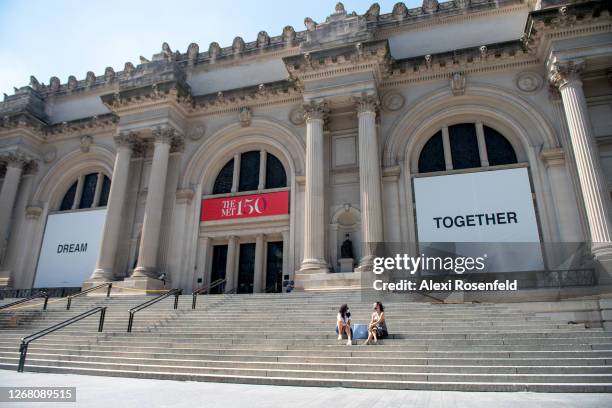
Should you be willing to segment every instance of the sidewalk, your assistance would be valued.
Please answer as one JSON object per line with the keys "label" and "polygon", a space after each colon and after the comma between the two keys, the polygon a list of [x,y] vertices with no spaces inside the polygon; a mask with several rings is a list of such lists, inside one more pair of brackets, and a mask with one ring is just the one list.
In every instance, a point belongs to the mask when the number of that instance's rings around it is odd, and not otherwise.
{"label": "sidewalk", "polygon": [[107,408],[156,407],[257,408],[261,407],[280,408],[292,407],[305,408],[320,407],[383,408],[388,407],[451,408],[515,408],[519,407],[558,408],[572,407],[589,408],[603,408],[612,407],[612,394],[479,393],[470,392],[373,390],[364,389],[293,387],[172,381],[35,373],[18,373],[14,371],[0,370],[0,385],[4,387],[11,386],[75,386],[77,390],[77,403],[0,403],[1,407],[13,408],[24,407],[57,407],[64,408],[75,407]]}

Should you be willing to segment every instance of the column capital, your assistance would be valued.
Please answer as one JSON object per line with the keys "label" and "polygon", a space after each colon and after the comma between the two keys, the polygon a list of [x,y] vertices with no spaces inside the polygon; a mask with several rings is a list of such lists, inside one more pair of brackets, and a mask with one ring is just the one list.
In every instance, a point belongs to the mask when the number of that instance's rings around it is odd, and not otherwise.
{"label": "column capital", "polygon": [[7,168],[13,168],[22,169],[31,162],[33,161],[31,157],[24,153],[17,151],[12,151],[10,152],[4,152],[0,153],[0,162],[4,162]]}
{"label": "column capital", "polygon": [[329,107],[326,101],[317,102],[311,101],[303,105],[304,113],[304,118],[306,121],[317,120],[325,120],[327,115],[329,112]]}
{"label": "column capital", "polygon": [[261,240],[259,239],[263,239],[267,236],[263,233],[260,233],[256,234],[256,239]]}
{"label": "column capital", "polygon": [[355,97],[354,100],[355,106],[358,114],[369,113],[373,113],[375,114],[377,110],[380,103],[378,97],[374,95],[369,95],[363,94],[359,97]]}
{"label": "column capital", "polygon": [[549,81],[555,86],[560,89],[571,82],[580,81],[580,75],[584,68],[585,64],[584,60],[570,60],[568,61],[557,61],[552,64],[549,74]]}
{"label": "column capital", "polygon": [[169,126],[159,126],[152,130],[153,138],[155,143],[170,144],[174,141],[172,140],[178,135],[175,129]]}

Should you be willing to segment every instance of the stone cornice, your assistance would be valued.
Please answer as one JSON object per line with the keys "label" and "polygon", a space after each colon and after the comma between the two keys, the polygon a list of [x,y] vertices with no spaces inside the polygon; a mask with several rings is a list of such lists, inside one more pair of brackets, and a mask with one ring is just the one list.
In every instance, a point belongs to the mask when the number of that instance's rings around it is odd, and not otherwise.
{"label": "stone cornice", "polygon": [[46,135],[47,141],[52,141],[81,136],[87,134],[94,134],[103,133],[115,129],[119,118],[113,114],[106,114],[104,115],[91,117],[57,124],[49,126],[44,129],[44,134]]}
{"label": "stone cornice", "polygon": [[417,82],[447,79],[455,72],[462,72],[466,74],[470,74],[542,65],[541,61],[526,51],[520,41],[515,41],[502,44],[469,48],[452,52],[433,54],[397,61],[393,66],[392,73],[381,83],[381,88],[387,88],[399,85]]}
{"label": "stone cornice", "polygon": [[477,1],[472,1],[473,7],[469,10],[463,7],[447,7],[454,2],[439,3],[445,8],[433,14],[422,13],[418,14],[418,8],[412,9],[415,11],[408,10],[409,16],[401,19],[393,18],[391,13],[383,16],[376,26],[375,39],[384,39],[394,34],[410,31],[416,31],[428,29],[438,26],[454,24],[492,16],[507,14],[526,9],[527,5],[520,0],[500,1],[496,4],[493,2],[482,2],[479,5]]}
{"label": "stone cornice", "polygon": [[528,18],[524,40],[530,51],[543,56],[550,41],[599,33],[606,33],[612,31],[611,4],[605,1],[590,1],[556,7],[552,7],[530,13]]}
{"label": "stone cornice", "polygon": [[263,107],[277,104],[294,103],[303,100],[302,91],[292,83],[287,81],[279,81],[279,82],[248,87],[218,93],[199,96],[194,99],[194,104],[189,110],[190,116],[196,116],[200,114],[217,114],[237,112],[243,107]]}
{"label": "stone cornice", "polygon": [[362,71],[372,71],[377,79],[381,81],[388,72],[392,62],[387,41],[371,41],[373,42],[360,43],[318,51],[307,52],[296,56],[284,58],[284,62],[292,80],[302,85],[305,81],[321,79],[328,77]]}

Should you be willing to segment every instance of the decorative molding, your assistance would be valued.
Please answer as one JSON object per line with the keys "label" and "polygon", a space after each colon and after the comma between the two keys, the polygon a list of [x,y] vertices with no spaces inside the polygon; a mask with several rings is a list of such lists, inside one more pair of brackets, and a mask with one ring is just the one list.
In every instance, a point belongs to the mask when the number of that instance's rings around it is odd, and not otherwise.
{"label": "decorative molding", "polygon": [[403,107],[405,103],[405,98],[400,92],[396,91],[388,91],[383,95],[381,104],[383,109],[390,112],[397,111]]}
{"label": "decorative molding", "polygon": [[548,149],[541,152],[540,157],[547,167],[560,166],[565,166],[565,154],[562,148],[551,148],[553,149]]}
{"label": "decorative molding", "polygon": [[241,126],[244,127],[248,127],[251,123],[252,117],[252,113],[251,108],[247,106],[244,106],[239,109],[238,116],[239,121]]}
{"label": "decorative molding", "polygon": [[176,191],[176,203],[179,204],[191,204],[192,201],[194,196],[194,192],[193,189],[180,189]]}
{"label": "decorative molding", "polygon": [[466,81],[466,75],[462,72],[454,72],[450,78],[450,86],[452,94],[455,96],[463,95],[465,93]]}
{"label": "decorative molding", "polygon": [[199,122],[192,123],[189,127],[188,132],[187,130],[187,135],[189,139],[194,141],[201,140],[204,136],[206,132],[206,124],[202,121],[197,121]]}
{"label": "decorative molding", "polygon": [[290,111],[288,119],[293,125],[298,126],[303,125],[305,122],[305,112],[303,107],[302,106],[298,106],[296,107],[295,107]]}
{"label": "decorative molding", "polygon": [[80,139],[80,150],[84,153],[88,153],[90,150],[90,148],[93,143],[93,137],[90,135],[82,135]]}
{"label": "decorative molding", "polygon": [[531,71],[525,71],[516,75],[515,80],[515,84],[518,89],[523,92],[528,93],[536,93],[542,88],[544,81],[541,75],[535,72]]}

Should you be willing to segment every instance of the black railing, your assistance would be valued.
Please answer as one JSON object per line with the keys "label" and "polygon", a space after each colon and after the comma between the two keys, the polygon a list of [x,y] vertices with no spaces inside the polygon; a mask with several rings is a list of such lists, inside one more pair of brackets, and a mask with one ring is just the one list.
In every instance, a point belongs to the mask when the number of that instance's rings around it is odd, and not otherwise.
{"label": "black railing", "polygon": [[49,296],[47,292],[42,291],[40,292],[39,292],[35,295],[13,302],[12,303],[0,306],[0,310],[7,309],[11,307],[15,306],[19,304],[25,303],[32,300],[44,297],[43,310],[46,310],[47,308]]}
{"label": "black railing", "polygon": [[105,315],[107,307],[97,307],[73,317],[69,319],[33,334],[23,338],[19,350],[20,354],[20,358],[17,371],[23,373],[25,364],[29,343],[39,338],[63,328],[96,313],[100,312],[100,317],[98,329],[98,332],[102,332],[103,328]]}
{"label": "black railing", "polygon": [[81,288],[79,287],[58,287],[54,288],[40,288],[18,289],[0,289],[0,300],[3,300],[7,298],[24,298],[32,296],[41,291],[46,292],[50,298],[63,297],[80,292]]}
{"label": "black railing", "polygon": [[196,309],[197,295],[202,294],[206,294],[210,292],[210,290],[220,285],[225,284],[226,280],[224,279],[218,279],[208,285],[206,285],[200,288],[195,290],[192,295],[192,309]]}
{"label": "black railing", "polygon": [[67,299],[67,303],[66,310],[70,310],[72,299],[86,294],[101,288],[108,285],[107,292],[106,298],[110,297],[110,293],[112,288],[112,283],[108,282],[88,289],[76,294],[68,296]]}
{"label": "black railing", "polygon": [[182,289],[172,289],[148,301],[134,307],[129,310],[129,318],[127,332],[131,332],[135,313],[148,307],[164,299],[173,295],[175,296],[174,305],[173,309],[177,309],[179,297],[182,293]]}

